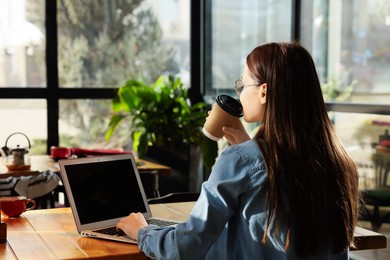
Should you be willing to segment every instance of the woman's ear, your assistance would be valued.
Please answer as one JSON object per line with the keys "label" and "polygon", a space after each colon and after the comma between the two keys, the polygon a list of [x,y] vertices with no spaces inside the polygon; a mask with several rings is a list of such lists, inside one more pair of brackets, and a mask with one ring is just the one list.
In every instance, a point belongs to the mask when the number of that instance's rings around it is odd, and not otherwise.
{"label": "woman's ear", "polygon": [[267,85],[268,84],[264,83],[259,87],[260,89],[260,100],[262,104],[265,104],[266,103],[267,89]]}

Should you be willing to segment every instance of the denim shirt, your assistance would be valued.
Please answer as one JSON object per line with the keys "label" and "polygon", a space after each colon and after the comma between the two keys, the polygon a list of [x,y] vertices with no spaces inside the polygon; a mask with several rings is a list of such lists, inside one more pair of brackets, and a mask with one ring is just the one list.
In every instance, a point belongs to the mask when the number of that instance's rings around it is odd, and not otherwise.
{"label": "denim shirt", "polygon": [[269,236],[266,244],[261,242],[264,233],[266,222],[265,202],[266,190],[266,168],[259,147],[255,141],[251,140],[241,144],[230,146],[223,151],[214,166],[208,180],[203,183],[201,193],[187,221],[174,227],[164,227],[148,226],[139,230],[137,239],[139,248],[149,257],[159,259],[249,259],[348,259],[349,250],[339,255],[332,255],[326,252],[322,256],[317,256],[300,258],[296,256],[293,249],[284,250],[286,232],[282,230],[277,238]]}

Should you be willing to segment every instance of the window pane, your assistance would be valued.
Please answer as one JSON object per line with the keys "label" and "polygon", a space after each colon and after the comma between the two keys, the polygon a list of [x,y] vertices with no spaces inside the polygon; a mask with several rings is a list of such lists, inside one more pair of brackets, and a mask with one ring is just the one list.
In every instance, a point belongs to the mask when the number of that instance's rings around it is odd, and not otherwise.
{"label": "window pane", "polygon": [[86,88],[97,87],[117,87],[121,85],[128,79],[141,79],[149,83],[154,82],[160,74],[165,73],[179,74],[184,77],[188,78],[189,54],[189,0],[137,0],[117,1],[76,0],[67,1],[65,6],[63,1],[58,1],[58,35],[59,53],[58,62],[60,87]]}
{"label": "window pane", "polygon": [[45,44],[44,17],[44,0],[32,0],[28,1],[20,0],[2,0],[0,3],[0,87],[45,87],[46,83],[45,54]]}
{"label": "window pane", "polygon": [[291,0],[269,1],[262,1],[246,0],[242,1],[230,0],[217,0],[208,2],[211,14],[210,18],[211,22],[207,24],[206,47],[205,49],[207,62],[205,63],[206,69],[206,95],[216,95],[220,92],[234,94],[234,81],[240,77],[245,61],[247,54],[258,45],[272,41],[290,41],[291,37]]}
{"label": "window pane", "polygon": [[388,72],[390,68],[390,50],[388,46],[390,39],[390,5],[388,0],[378,0],[332,1],[318,0],[304,2],[302,15],[304,23],[303,28],[303,43],[312,52],[324,89],[325,98],[330,101],[341,101],[357,103],[389,104],[390,96],[390,76]]}
{"label": "window pane", "polygon": [[342,141],[347,150],[357,164],[359,172],[359,180],[361,188],[371,188],[375,185],[374,172],[372,157],[377,151],[376,147],[379,142],[379,137],[389,130],[390,122],[390,116],[381,115],[346,113],[338,113],[330,112],[330,116],[333,120],[336,132],[338,136]]}
{"label": "window pane", "polygon": [[[29,150],[29,154],[46,154],[47,138],[47,115],[46,108],[47,110],[46,100],[36,99],[0,99],[0,117],[2,121],[0,129],[0,143],[1,147],[5,146],[7,138],[12,134],[16,132],[23,132],[31,142],[31,149]],[[28,147],[28,142],[23,135],[16,134],[10,137],[6,147],[15,148],[18,143],[22,147]]]}
{"label": "window pane", "polygon": [[60,113],[59,124],[60,146],[70,147],[91,148],[103,148],[128,149],[127,145],[131,138],[130,139],[129,124],[123,123],[108,143],[105,139],[105,134],[108,128],[111,115],[111,100],[74,99],[70,100],[66,100],[60,100],[59,107]]}

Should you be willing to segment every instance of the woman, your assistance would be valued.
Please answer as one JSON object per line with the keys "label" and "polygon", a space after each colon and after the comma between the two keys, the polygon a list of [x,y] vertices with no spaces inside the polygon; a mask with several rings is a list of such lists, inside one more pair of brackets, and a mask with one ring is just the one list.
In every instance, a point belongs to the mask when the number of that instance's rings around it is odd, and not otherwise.
{"label": "woman", "polygon": [[309,53],[300,45],[293,43],[271,43],[257,47],[248,55],[241,80],[236,82],[236,90],[243,106],[245,122],[260,122],[260,127],[255,137],[251,141],[246,131],[224,127],[225,137],[232,145],[223,151],[213,168],[210,178],[202,186],[201,194],[189,218],[186,222],[175,227],[161,228],[147,225],[142,215],[133,213],[119,222],[117,226],[131,237],[137,238],[139,247],[147,256],[166,259],[300,259],[348,259],[349,247],[353,242],[353,231],[357,221],[359,196],[357,171],[354,163],[345,151],[335,134],[327,113],[314,63]]}

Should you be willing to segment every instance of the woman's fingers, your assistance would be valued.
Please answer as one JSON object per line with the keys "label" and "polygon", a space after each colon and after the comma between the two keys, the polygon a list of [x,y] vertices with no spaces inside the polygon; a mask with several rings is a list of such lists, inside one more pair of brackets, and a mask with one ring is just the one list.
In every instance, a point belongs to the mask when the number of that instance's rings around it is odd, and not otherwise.
{"label": "woman's fingers", "polygon": [[224,136],[228,141],[231,144],[237,144],[250,140],[250,138],[246,131],[241,129],[237,129],[225,126],[222,129]]}
{"label": "woman's fingers", "polygon": [[119,229],[123,230],[130,238],[135,239],[137,238],[138,233],[139,229],[140,229],[148,225],[142,213],[137,212],[139,213],[132,213],[127,217],[121,219],[118,223],[116,227]]}

